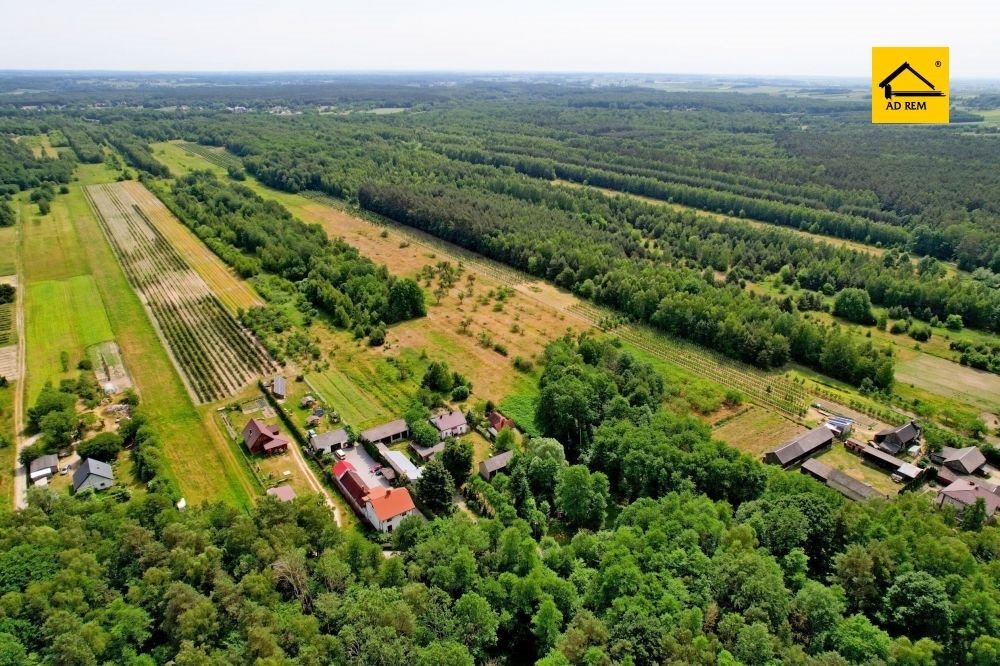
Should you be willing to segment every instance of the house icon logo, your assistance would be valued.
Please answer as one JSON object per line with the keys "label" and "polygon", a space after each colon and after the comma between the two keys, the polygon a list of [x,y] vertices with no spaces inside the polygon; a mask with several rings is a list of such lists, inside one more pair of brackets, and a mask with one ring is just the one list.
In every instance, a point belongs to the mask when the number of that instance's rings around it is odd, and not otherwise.
{"label": "house icon logo", "polygon": [[872,59],[872,123],[949,123],[948,76],[948,47],[874,47]]}

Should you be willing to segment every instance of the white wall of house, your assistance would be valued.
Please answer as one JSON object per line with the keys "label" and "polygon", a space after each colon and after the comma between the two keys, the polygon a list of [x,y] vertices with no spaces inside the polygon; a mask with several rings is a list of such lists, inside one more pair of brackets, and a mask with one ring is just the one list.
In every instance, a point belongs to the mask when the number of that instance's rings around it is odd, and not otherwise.
{"label": "white wall of house", "polygon": [[385,521],[380,521],[376,515],[370,502],[365,507],[366,516],[370,524],[376,529],[382,532],[388,532],[396,530],[404,519],[415,513],[411,510]]}

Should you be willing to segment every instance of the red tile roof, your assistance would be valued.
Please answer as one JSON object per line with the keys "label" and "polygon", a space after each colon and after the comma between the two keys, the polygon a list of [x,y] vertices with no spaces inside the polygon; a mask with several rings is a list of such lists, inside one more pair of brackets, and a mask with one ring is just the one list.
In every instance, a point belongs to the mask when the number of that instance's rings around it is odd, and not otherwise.
{"label": "red tile roof", "polygon": [[376,517],[381,521],[386,521],[416,509],[415,504],[406,488],[379,488],[370,495],[369,500]]}
{"label": "red tile roof", "polygon": [[345,461],[339,461],[333,466],[332,471],[335,478],[339,480],[343,475],[349,471],[354,471],[355,469],[353,465],[349,461],[343,460]]}
{"label": "red tile roof", "polygon": [[492,411],[487,417],[489,422],[494,429],[498,432],[504,428],[510,428],[514,427],[514,421],[506,417],[501,413],[497,411]]}

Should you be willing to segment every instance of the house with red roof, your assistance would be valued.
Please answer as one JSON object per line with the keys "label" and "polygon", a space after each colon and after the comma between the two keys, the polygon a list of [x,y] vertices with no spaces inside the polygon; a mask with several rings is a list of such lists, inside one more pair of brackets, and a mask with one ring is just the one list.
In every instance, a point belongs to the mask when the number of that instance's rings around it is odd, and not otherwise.
{"label": "house with red roof", "polygon": [[495,439],[502,429],[515,427],[514,421],[505,416],[498,411],[495,410],[486,415],[489,423],[488,433],[491,439]]}
{"label": "house with red roof", "polygon": [[243,429],[243,436],[246,447],[252,453],[262,453],[269,455],[286,452],[290,441],[280,433],[279,427],[270,425],[257,419],[251,419]]}
{"label": "house with red roof", "polygon": [[417,510],[408,490],[404,488],[377,488],[366,498],[365,509],[365,516],[374,528],[382,532],[393,532],[406,517],[417,514]]}

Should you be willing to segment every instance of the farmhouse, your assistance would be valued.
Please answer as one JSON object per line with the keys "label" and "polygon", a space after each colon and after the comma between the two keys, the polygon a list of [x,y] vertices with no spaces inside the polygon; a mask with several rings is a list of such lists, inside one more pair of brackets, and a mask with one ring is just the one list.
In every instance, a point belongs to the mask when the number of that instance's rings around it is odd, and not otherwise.
{"label": "farmhouse", "polygon": [[942,465],[959,474],[973,475],[986,464],[986,458],[976,445],[962,448],[943,447],[940,452],[930,453],[932,462]]}
{"label": "farmhouse", "polygon": [[861,501],[877,497],[885,497],[871,486],[841,471],[831,467],[816,459],[808,459],[802,465],[800,471],[824,483],[849,499],[856,501]]}
{"label": "farmhouse", "polygon": [[285,452],[289,443],[288,439],[280,435],[278,426],[271,426],[257,419],[251,419],[243,429],[244,444],[251,453],[258,453],[262,452],[268,455]]}
{"label": "farmhouse", "polygon": [[282,376],[276,376],[273,380],[271,388],[272,394],[278,399],[284,399],[287,394],[286,379]]}
{"label": "farmhouse", "polygon": [[349,443],[349,437],[346,429],[341,428],[337,430],[327,432],[312,436],[309,441],[310,446],[317,454],[330,454],[333,450],[343,448]]}
{"label": "farmhouse", "polygon": [[419,445],[414,442],[410,442],[409,447],[423,462],[427,462],[436,455],[444,450],[445,446],[443,442],[441,442],[431,447],[424,447]]}
{"label": "farmhouse", "polygon": [[959,479],[939,491],[938,498],[939,506],[949,505],[954,507],[960,512],[975,504],[978,499],[982,499],[985,506],[987,518],[992,520],[1000,506],[1000,496],[990,491],[982,485],[966,479]]}
{"label": "farmhouse", "polygon": [[47,479],[54,475],[58,469],[58,456],[55,454],[46,454],[32,461],[29,467],[29,477],[32,482],[36,483],[41,479]]}
{"label": "farmhouse", "polygon": [[421,470],[414,465],[406,456],[397,451],[387,450],[383,450],[382,453],[386,460],[398,475],[410,481],[414,482],[420,479],[422,474]]}
{"label": "farmhouse", "polygon": [[468,432],[468,424],[463,413],[456,410],[435,416],[430,419],[430,423],[439,431],[439,439],[442,440],[460,435]]}
{"label": "farmhouse", "polygon": [[111,467],[106,463],[90,458],[83,460],[73,475],[73,489],[75,494],[87,490],[103,490],[115,484]]}
{"label": "farmhouse", "polygon": [[505,428],[514,428],[514,422],[498,411],[494,410],[487,415],[487,419],[489,423],[488,433],[491,439],[495,439],[499,432]]}
{"label": "farmhouse", "polygon": [[365,509],[365,516],[374,528],[382,532],[391,532],[399,526],[400,522],[408,516],[417,514],[417,510],[407,488],[377,488],[366,498]]}
{"label": "farmhouse", "polygon": [[296,496],[296,494],[290,486],[277,486],[267,490],[266,494],[274,497],[280,501],[285,502],[291,502]]}
{"label": "farmhouse", "polygon": [[824,424],[801,435],[795,439],[765,454],[765,462],[786,467],[790,466],[814,455],[824,448],[830,446],[834,439],[834,432]]}
{"label": "farmhouse", "polygon": [[394,421],[363,431],[358,438],[376,444],[389,444],[407,438],[409,435],[408,425],[404,419],[398,419]]}
{"label": "farmhouse", "polygon": [[506,470],[514,454],[514,451],[507,451],[491,457],[479,463],[479,473],[482,478],[489,482],[499,472]]}
{"label": "farmhouse", "polygon": [[919,440],[921,429],[914,420],[900,426],[887,428],[875,433],[873,440],[876,446],[886,452],[894,455],[908,448]]}

